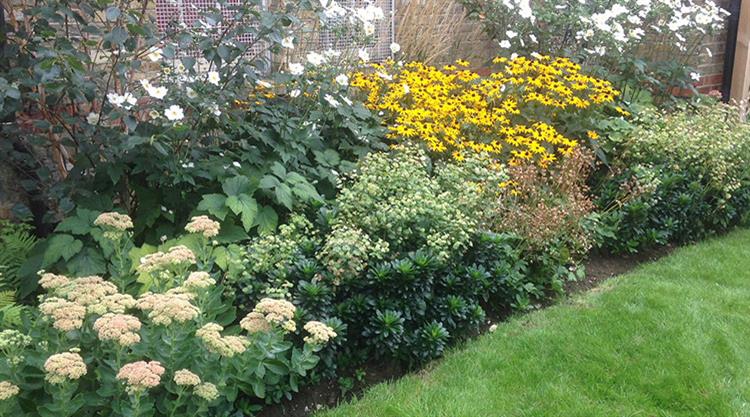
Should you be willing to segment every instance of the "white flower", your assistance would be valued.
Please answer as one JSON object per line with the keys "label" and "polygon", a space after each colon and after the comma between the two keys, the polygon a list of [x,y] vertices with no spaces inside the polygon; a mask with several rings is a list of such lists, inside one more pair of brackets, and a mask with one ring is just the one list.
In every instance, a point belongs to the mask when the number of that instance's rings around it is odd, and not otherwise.
{"label": "white flower", "polygon": [[129,109],[137,103],[137,99],[130,93],[128,92],[123,96],[124,98],[125,103],[122,105],[127,109]]}
{"label": "white flower", "polygon": [[533,34],[529,34],[529,38],[532,42],[537,43],[538,43],[537,37]]}
{"label": "white flower", "polygon": [[151,50],[150,50],[147,56],[148,59],[153,62],[157,62],[162,59],[162,49],[160,48],[155,48]]}
{"label": "white flower", "polygon": [[304,72],[304,67],[302,64],[298,63],[290,63],[289,66],[289,70],[292,75],[298,76],[303,74]]}
{"label": "white flower", "polygon": [[404,83],[403,84],[403,88],[404,94],[409,94],[410,92],[410,88],[408,84]]}
{"label": "white flower", "polygon": [[341,56],[341,52],[330,48],[323,52],[323,55],[327,58],[337,58]]}
{"label": "white flower", "polygon": [[187,97],[191,99],[195,99],[198,95],[197,92],[190,87],[187,87],[186,89],[186,93]]}
{"label": "white flower", "polygon": [[241,164],[238,161],[234,161],[233,160],[232,165],[237,168],[241,168]]}
{"label": "white flower", "polygon": [[697,72],[691,72],[690,74],[690,78],[695,81],[700,81],[701,77],[701,74]]}
{"label": "white flower", "polygon": [[328,94],[327,93],[324,97],[324,98],[332,107],[337,108],[340,104],[335,98]]}
{"label": "white flower", "polygon": [[510,48],[511,46],[511,44],[509,40],[502,40],[499,44],[500,47],[506,49]]}
{"label": "white flower", "polygon": [[298,97],[301,93],[302,92],[298,89],[293,89],[295,90],[290,91],[289,95],[293,98],[294,98]]}
{"label": "white flower", "polygon": [[220,81],[220,77],[217,71],[210,71],[208,74],[207,81],[212,84],[218,86]]}
{"label": "white flower", "polygon": [[324,64],[326,61],[326,57],[316,52],[309,52],[307,55],[307,60],[310,64],[314,66],[318,66]]}
{"label": "white flower", "polygon": [[98,113],[95,113],[91,112],[87,115],[86,119],[88,124],[94,125],[98,124],[99,120],[100,117]]}
{"label": "white flower", "polygon": [[518,34],[519,33],[509,30],[507,31],[506,32],[506,36],[510,39],[511,39],[515,38]]}
{"label": "white flower", "polygon": [[393,79],[394,78],[390,75],[386,73],[382,72],[378,72],[377,75],[381,78],[387,81],[392,81]]}
{"label": "white flower", "polygon": [[176,105],[171,105],[170,107],[166,109],[164,113],[166,118],[171,121],[178,121],[183,119],[184,118],[184,114],[183,110],[180,106]]}
{"label": "white flower", "polygon": [[349,82],[349,77],[345,74],[340,74],[335,78],[335,82],[341,86],[348,86]]}
{"label": "white flower", "polygon": [[375,27],[372,23],[368,22],[365,22],[363,27],[365,35],[368,36],[372,36],[375,32]]}
{"label": "white flower", "polygon": [[491,333],[496,331],[498,327],[497,324],[493,324],[488,328],[489,332],[491,332]]}
{"label": "white flower", "polygon": [[122,96],[116,93],[110,93],[106,95],[109,102],[109,103],[116,107],[120,107],[125,101],[125,96]]}
{"label": "white flower", "polygon": [[362,61],[366,63],[369,62],[370,58],[369,53],[364,49],[360,49],[358,52],[358,56]]}
{"label": "white flower", "polygon": [[395,42],[390,44],[390,49],[392,54],[396,54],[401,51],[401,47],[397,42],[396,44]]}
{"label": "white flower", "polygon": [[282,47],[289,49],[294,49],[294,38],[293,36],[289,36],[284,38],[283,38],[281,43],[282,45]]}

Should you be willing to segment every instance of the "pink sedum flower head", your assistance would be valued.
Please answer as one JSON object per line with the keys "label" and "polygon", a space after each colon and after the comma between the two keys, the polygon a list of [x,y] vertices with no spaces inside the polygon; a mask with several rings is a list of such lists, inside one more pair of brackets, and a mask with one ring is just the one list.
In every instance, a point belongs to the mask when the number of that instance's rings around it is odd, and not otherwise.
{"label": "pink sedum flower head", "polygon": [[122,214],[115,212],[106,212],[100,214],[94,222],[94,225],[102,227],[105,227],[121,231],[125,231],[134,227],[132,220],[129,215]]}
{"label": "pink sedum flower head", "polygon": [[77,380],[81,377],[87,374],[87,369],[84,361],[78,352],[72,350],[70,351],[52,355],[45,362],[44,367],[46,374],[45,379],[51,384],[61,384],[70,381]]}
{"label": "pink sedum flower head", "polygon": [[201,383],[200,377],[187,369],[182,369],[177,371],[176,371],[173,379],[175,383],[179,386],[195,386]]}
{"label": "pink sedum flower head", "polygon": [[136,268],[140,272],[144,272],[148,273],[154,271],[167,269],[176,266],[182,266],[194,264],[196,263],[196,258],[194,253],[190,249],[183,245],[178,245],[171,248],[166,252],[158,252],[144,256],[140,260],[140,265]]}
{"label": "pink sedum flower head", "polygon": [[139,393],[155,387],[160,384],[161,377],[164,373],[165,369],[160,362],[155,361],[145,362],[144,360],[124,365],[119,371],[115,378],[126,383],[126,390],[130,393]]}
{"label": "pink sedum flower head", "polygon": [[260,333],[269,331],[271,327],[270,323],[266,320],[264,315],[260,313],[254,311],[245,316],[240,322],[240,326],[250,334]]}
{"label": "pink sedum flower head", "polygon": [[192,272],[183,284],[184,287],[189,290],[199,290],[208,288],[216,284],[216,280],[210,277],[210,276],[207,272],[200,271],[196,272]]}
{"label": "pink sedum flower head", "polygon": [[130,346],[139,343],[141,339],[139,332],[141,328],[141,323],[138,318],[130,315],[107,313],[95,321],[93,328],[98,334],[99,339],[103,341],[113,341],[122,346]]}
{"label": "pink sedum flower head", "polygon": [[86,307],[100,303],[106,296],[119,293],[116,287],[113,283],[109,282],[98,276],[88,276],[75,279],[68,285],[60,289],[67,299],[80,305]]}
{"label": "pink sedum flower head", "polygon": [[17,395],[20,391],[19,387],[15,385],[8,381],[0,381],[0,401],[4,401],[9,399]]}
{"label": "pink sedum flower head", "polygon": [[39,309],[45,317],[53,321],[53,327],[64,332],[76,330],[81,328],[86,314],[86,308],[76,303],[57,297],[51,297],[46,299],[39,305]]}
{"label": "pink sedum flower head", "polygon": [[204,215],[191,218],[190,222],[186,225],[185,230],[190,233],[194,233],[201,234],[207,238],[211,238],[217,236],[220,230],[220,224],[217,222]]}
{"label": "pink sedum flower head", "polygon": [[[294,332],[296,329],[296,325],[293,319],[295,314],[296,308],[291,302],[284,300],[268,298],[263,298],[255,307],[253,311],[255,313],[261,314],[269,324],[278,326],[288,332]],[[258,326],[257,320],[259,316],[254,314],[251,318],[249,314],[245,326],[251,329]],[[250,324],[251,321],[256,321],[255,325]]]}
{"label": "pink sedum flower head", "polygon": [[50,273],[43,273],[39,279],[39,285],[43,288],[47,290],[54,290],[61,287],[68,285],[72,281],[67,277],[62,275],[58,275]]}
{"label": "pink sedum flower head", "polygon": [[336,332],[329,326],[319,321],[309,321],[304,326],[304,330],[310,334],[304,338],[305,343],[316,345],[324,345],[337,336]]}
{"label": "pink sedum flower head", "polygon": [[219,392],[217,388],[214,384],[210,383],[201,383],[194,388],[195,395],[201,398],[206,401],[211,402],[215,400],[219,397]]}
{"label": "pink sedum flower head", "polygon": [[247,338],[239,336],[222,336],[221,333],[224,329],[221,325],[214,323],[208,323],[196,331],[196,337],[202,340],[206,347],[209,351],[225,357],[231,357],[243,353],[246,349],[249,343]]}
{"label": "pink sedum flower head", "polygon": [[148,312],[148,317],[155,324],[168,326],[175,322],[182,323],[195,319],[200,313],[199,309],[190,302],[192,295],[172,292],[170,293],[161,294],[145,293],[139,298],[136,305],[140,309]]}

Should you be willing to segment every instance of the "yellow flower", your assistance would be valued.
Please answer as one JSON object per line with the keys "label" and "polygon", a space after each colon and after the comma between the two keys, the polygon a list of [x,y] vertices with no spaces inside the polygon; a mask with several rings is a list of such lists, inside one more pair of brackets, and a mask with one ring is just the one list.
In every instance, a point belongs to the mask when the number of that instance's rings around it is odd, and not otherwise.
{"label": "yellow flower", "polygon": [[590,139],[595,140],[599,139],[600,135],[597,132],[589,130],[588,132],[587,130],[587,135]]}
{"label": "yellow flower", "polygon": [[[448,153],[458,160],[466,158],[466,152],[487,153],[511,164],[532,161],[546,167],[557,159],[554,154],[567,155],[578,145],[576,141],[566,137],[555,129],[554,123],[561,112],[572,112],[614,101],[619,94],[608,81],[594,78],[580,73],[580,66],[565,58],[555,58],[542,56],[534,59],[519,57],[515,59],[496,58],[493,62],[501,66],[499,70],[485,77],[467,69],[468,62],[461,60],[440,69],[417,62],[408,63],[401,67],[392,62],[377,66],[377,72],[359,72],[352,75],[350,84],[361,92],[369,109],[382,114],[391,140],[420,140],[434,153]],[[534,122],[540,118],[553,122]],[[404,84],[409,86],[408,92],[403,88]]]}

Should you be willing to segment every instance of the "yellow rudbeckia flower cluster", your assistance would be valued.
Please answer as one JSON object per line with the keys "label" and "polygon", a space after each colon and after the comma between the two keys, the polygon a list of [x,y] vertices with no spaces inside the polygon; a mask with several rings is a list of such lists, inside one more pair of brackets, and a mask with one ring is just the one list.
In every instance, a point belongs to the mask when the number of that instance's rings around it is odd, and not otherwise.
{"label": "yellow rudbeckia flower cluster", "polygon": [[400,65],[393,62],[372,65],[372,71],[358,72],[352,76],[351,85],[361,91],[369,108],[384,115],[389,131],[389,139],[423,140],[431,151],[450,154],[456,160],[462,160],[467,152],[484,152],[500,157],[514,166],[530,160],[545,167],[562,156],[571,154],[579,143],[576,138],[564,136],[556,125],[561,115],[579,112],[614,101],[620,93],[608,81],[581,74],[581,67],[568,59],[541,56],[537,58],[519,57],[514,59],[496,58],[493,62],[502,68],[484,77],[467,69],[469,64],[464,60],[440,69],[417,62]]}

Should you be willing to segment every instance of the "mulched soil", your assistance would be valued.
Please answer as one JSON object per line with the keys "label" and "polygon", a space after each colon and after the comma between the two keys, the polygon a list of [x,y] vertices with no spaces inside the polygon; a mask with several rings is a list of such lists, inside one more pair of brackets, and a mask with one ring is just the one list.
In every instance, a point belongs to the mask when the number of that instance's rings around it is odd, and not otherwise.
{"label": "mulched soil", "polygon": [[[381,382],[397,379],[405,375],[409,371],[394,363],[381,362],[379,363],[369,363],[362,367],[365,373],[362,381],[358,381],[354,389],[343,394],[336,380],[326,380],[314,385],[301,388],[300,392],[294,394],[293,399],[279,404],[265,407],[258,417],[309,417],[316,411],[324,407],[332,407],[339,403],[362,393],[369,387]],[[600,282],[614,276],[623,274],[632,270],[644,263],[657,260],[671,253],[676,247],[666,246],[653,249],[647,253],[617,256],[599,253],[592,254],[586,264],[586,276],[583,280],[567,283],[566,288],[566,294],[572,294],[582,292],[597,286]],[[510,313],[506,311],[489,315],[489,323],[481,329],[480,333],[486,332],[490,322],[498,322],[507,318]]]}

